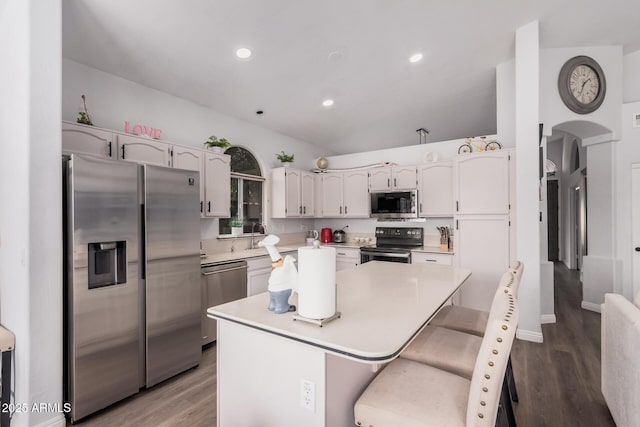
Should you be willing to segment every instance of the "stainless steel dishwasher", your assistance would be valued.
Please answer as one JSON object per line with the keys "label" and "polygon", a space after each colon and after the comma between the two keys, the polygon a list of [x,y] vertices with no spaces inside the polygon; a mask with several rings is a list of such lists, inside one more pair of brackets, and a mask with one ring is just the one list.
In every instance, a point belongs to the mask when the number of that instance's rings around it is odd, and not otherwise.
{"label": "stainless steel dishwasher", "polygon": [[241,261],[234,261],[206,266],[201,269],[202,330],[202,346],[216,340],[217,336],[216,320],[207,317],[207,309],[210,307],[247,297],[247,262],[243,260]]}

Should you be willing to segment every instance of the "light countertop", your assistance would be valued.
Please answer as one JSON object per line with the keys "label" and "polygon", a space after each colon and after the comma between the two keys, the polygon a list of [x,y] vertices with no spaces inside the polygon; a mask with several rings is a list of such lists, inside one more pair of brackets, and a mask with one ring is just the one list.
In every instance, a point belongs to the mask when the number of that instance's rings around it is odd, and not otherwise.
{"label": "light countertop", "polygon": [[440,246],[423,246],[419,248],[416,248],[411,250],[415,252],[434,253],[448,254],[452,255],[455,254],[453,250],[442,251],[439,247]]}
{"label": "light countertop", "polygon": [[[264,248],[257,248],[255,249],[247,249],[230,252],[222,252],[207,254],[205,258],[201,258],[201,266],[245,259],[264,256],[268,256],[268,251]],[[349,241],[344,243],[322,243],[321,246],[331,246],[337,249],[341,248],[358,249],[366,244]],[[453,255],[455,251],[441,251],[439,246],[423,246],[423,247],[412,249],[412,251],[419,252],[448,254]],[[303,243],[298,245],[291,245],[283,247],[277,247],[280,253],[285,253],[295,251],[300,247],[306,246]]]}
{"label": "light countertop", "polygon": [[[201,258],[201,266],[225,262],[252,258],[265,256],[269,256],[269,255],[265,247],[261,247],[254,249],[248,249],[231,252],[226,252],[207,254],[206,257]],[[282,253],[297,251],[297,246],[295,247],[277,247],[278,251]]]}
{"label": "light countertop", "polygon": [[[322,348],[345,357],[367,363],[384,363],[396,357],[399,353],[428,322],[471,274],[470,270],[441,265],[407,264],[373,261],[350,269],[342,270],[336,273],[337,289],[337,310],[342,313],[342,317],[327,324],[321,328],[315,325],[293,320],[294,313],[274,314],[267,310],[270,295],[263,293],[207,309],[209,317],[234,322]],[[297,299],[295,293],[290,302],[296,305]]]}

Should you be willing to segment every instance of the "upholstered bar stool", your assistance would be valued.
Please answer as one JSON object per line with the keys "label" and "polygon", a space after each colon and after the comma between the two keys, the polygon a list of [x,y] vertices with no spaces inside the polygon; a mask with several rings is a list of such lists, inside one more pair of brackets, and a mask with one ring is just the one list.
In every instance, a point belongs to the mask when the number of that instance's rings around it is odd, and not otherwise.
{"label": "upholstered bar stool", "polygon": [[505,415],[499,408],[500,399],[508,358],[515,334],[518,315],[518,309],[513,296],[507,292],[507,304],[503,309],[503,317],[490,319],[475,362],[471,379],[466,378],[425,364],[402,358],[397,359],[389,364],[372,382],[363,393],[354,406],[355,421],[357,426],[374,427],[463,426],[492,427],[496,425],[496,419]]}
{"label": "upholstered bar stool", "polygon": [[[485,311],[473,309],[465,307],[449,305],[442,308],[429,324],[432,326],[439,326],[482,337],[485,331],[489,313]],[[524,266],[522,262],[516,261],[510,265],[509,269],[513,274],[512,280],[503,274],[499,286],[507,286],[511,288],[514,295],[517,297],[519,287]]]}
{"label": "upholstered bar stool", "polygon": [[[431,326],[438,326],[482,337],[486,328],[487,320],[490,314],[484,311],[458,306],[444,306],[430,323]],[[514,295],[517,297],[518,292],[524,267],[523,263],[518,260],[512,263],[507,271],[513,273],[512,281],[503,275],[501,280],[499,286],[507,286],[511,288]],[[518,402],[518,396],[511,363],[511,359],[509,358],[507,373],[510,396],[514,402]]]}

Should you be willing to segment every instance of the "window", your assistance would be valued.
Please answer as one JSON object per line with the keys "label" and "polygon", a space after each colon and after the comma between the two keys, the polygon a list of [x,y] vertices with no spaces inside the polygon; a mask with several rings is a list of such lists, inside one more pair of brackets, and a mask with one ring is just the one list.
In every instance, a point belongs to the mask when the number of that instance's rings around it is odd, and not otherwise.
{"label": "window", "polygon": [[219,235],[231,235],[231,220],[236,218],[243,221],[243,233],[252,233],[252,228],[255,233],[264,233],[263,220],[263,187],[264,181],[258,161],[247,149],[235,146],[227,149],[225,153],[231,156],[230,166],[231,170],[231,218],[220,218],[219,223]]}

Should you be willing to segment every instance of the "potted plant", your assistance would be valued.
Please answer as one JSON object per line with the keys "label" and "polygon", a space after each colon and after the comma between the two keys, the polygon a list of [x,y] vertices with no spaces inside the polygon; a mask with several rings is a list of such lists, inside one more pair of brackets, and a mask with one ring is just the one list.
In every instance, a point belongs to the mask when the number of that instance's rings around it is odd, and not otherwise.
{"label": "potted plant", "polygon": [[230,220],[231,232],[232,235],[238,237],[236,236],[241,236],[243,233],[243,228],[244,224],[243,220],[236,217],[235,217]]}
{"label": "potted plant", "polygon": [[77,123],[94,126],[93,125],[93,124],[90,116],[87,109],[86,102],[86,98],[84,94],[81,96],[82,102],[81,111],[79,111],[77,118]]}
{"label": "potted plant", "polygon": [[282,152],[276,155],[277,158],[281,163],[284,167],[289,167],[290,165],[294,160],[294,154],[289,155],[284,152],[285,151],[280,151]]}
{"label": "potted plant", "polygon": [[204,142],[204,145],[209,148],[213,149],[213,151],[219,153],[223,153],[227,148],[231,146],[231,145],[227,139],[223,138],[218,139],[215,135],[211,135],[208,140]]}

